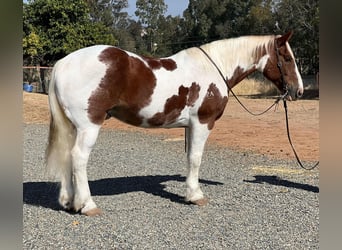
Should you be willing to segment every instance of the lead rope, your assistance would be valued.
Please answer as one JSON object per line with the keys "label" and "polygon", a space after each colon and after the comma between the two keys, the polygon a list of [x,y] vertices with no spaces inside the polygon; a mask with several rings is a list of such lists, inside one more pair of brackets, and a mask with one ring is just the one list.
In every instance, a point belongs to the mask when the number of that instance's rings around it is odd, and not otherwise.
{"label": "lead rope", "polygon": [[245,110],[250,114],[254,116],[259,116],[264,114],[267,112],[273,107],[278,104],[280,100],[284,99],[288,93],[286,90],[285,94],[284,94],[277,98],[273,104],[265,110],[259,113],[254,113],[249,110],[239,99],[230,87],[228,83],[228,79],[224,77],[223,73],[221,71],[216,64],[203,48],[199,47],[196,48],[200,49],[203,52],[213,65],[216,69],[222,78],[226,85],[228,89],[228,93],[231,92],[234,97]]}
{"label": "lead rope", "polygon": [[[224,76],[221,71],[216,64],[208,54],[200,47],[196,47],[201,50],[215,67],[225,83],[228,89],[228,93],[231,92],[234,97],[243,108],[250,114],[254,116],[259,116],[264,114],[269,111],[272,107],[278,104],[280,100],[283,100],[284,107],[285,111],[286,123],[286,127],[288,140],[291,147],[298,163],[300,167],[306,170],[311,170],[315,168],[319,165],[319,161],[311,167],[306,168],[302,163],[300,160],[298,155],[294,147],[291,139],[288,121],[287,103],[286,102],[285,98],[288,94],[288,90],[287,85],[284,85],[284,89],[285,93],[277,98],[273,104],[264,111],[259,113],[254,113],[249,110],[238,98],[230,87],[228,83],[228,79],[224,77]],[[281,65],[281,63],[279,60],[279,50],[277,46],[276,48],[277,58],[278,62],[277,65],[280,71],[283,83],[285,83],[284,76]],[[187,143],[185,139],[185,149]],[[185,136],[187,136],[186,133],[186,128],[185,131]]]}
{"label": "lead rope", "polygon": [[[300,160],[300,159],[295,149],[291,139],[289,127],[287,103],[284,95],[283,101],[285,113],[286,127],[287,134],[288,140],[296,159],[300,167],[306,170],[311,170],[317,167],[319,163],[319,161],[318,161],[311,167],[304,167],[304,166]],[[287,96],[288,90],[287,84],[283,84],[285,83],[284,75],[282,67],[282,64],[279,59],[280,55],[279,54],[279,49],[276,45],[277,64],[277,68],[278,67],[280,72],[284,90]]]}
{"label": "lead rope", "polygon": [[313,166],[309,167],[304,167],[304,166],[300,160],[298,155],[293,145],[290,135],[289,125],[288,118],[287,104],[285,99],[283,99],[284,109],[285,109],[286,125],[287,134],[288,140],[295,156],[298,164],[300,165],[300,167],[306,170],[311,170],[315,168],[319,165],[319,161],[316,162]]}

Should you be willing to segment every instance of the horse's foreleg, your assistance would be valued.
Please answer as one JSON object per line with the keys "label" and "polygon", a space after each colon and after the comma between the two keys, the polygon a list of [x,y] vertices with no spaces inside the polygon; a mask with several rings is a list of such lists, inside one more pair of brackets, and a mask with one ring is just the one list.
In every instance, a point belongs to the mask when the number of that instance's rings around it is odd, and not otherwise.
{"label": "horse's foreleg", "polygon": [[198,124],[187,129],[187,150],[188,170],[186,182],[187,187],[186,191],[186,195],[185,199],[190,202],[199,205],[206,205],[208,201],[204,196],[199,184],[199,169],[201,164],[202,156],[205,144],[210,132],[206,126]]}
{"label": "horse's foreleg", "polygon": [[74,193],[75,191],[74,200],[74,204],[73,204],[75,211],[81,211],[82,214],[89,215],[96,215],[101,213],[101,209],[98,209],[94,201],[92,200],[89,185],[88,186],[87,170],[86,168],[90,153],[96,141],[98,134],[99,130],[98,126],[94,128],[81,130],[77,130],[77,135],[75,144],[72,150],[73,171],[73,175]]}

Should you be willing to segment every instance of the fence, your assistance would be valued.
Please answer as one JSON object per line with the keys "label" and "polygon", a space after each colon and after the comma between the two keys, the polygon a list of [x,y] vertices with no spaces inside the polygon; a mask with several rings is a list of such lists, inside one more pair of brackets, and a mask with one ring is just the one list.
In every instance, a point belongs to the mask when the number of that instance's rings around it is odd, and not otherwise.
{"label": "fence", "polygon": [[48,90],[49,83],[51,78],[52,67],[34,66],[24,66],[23,69],[23,85],[27,84],[32,86],[32,92],[38,93],[42,93],[47,94]]}
{"label": "fence", "polygon": [[[23,66],[23,83],[27,85],[28,84],[32,86],[32,92],[38,93],[42,93],[47,94],[48,90],[49,83],[51,78],[52,67],[34,66]],[[255,73],[250,77],[256,81],[250,81],[247,85],[243,82],[237,86],[234,92],[239,95],[251,95],[255,94],[272,95],[275,93],[271,90],[275,89],[275,87],[265,79],[261,73]],[[305,90],[306,94],[315,95],[312,97],[318,97],[319,93],[319,74],[315,75],[308,75],[302,76]],[[255,82],[258,84],[255,86]],[[249,83],[252,82],[253,84]]]}
{"label": "fence", "polygon": [[307,89],[311,89],[314,90],[314,89],[318,90],[319,88],[319,73],[315,74],[317,75],[308,75],[302,76],[304,87],[307,91]]}

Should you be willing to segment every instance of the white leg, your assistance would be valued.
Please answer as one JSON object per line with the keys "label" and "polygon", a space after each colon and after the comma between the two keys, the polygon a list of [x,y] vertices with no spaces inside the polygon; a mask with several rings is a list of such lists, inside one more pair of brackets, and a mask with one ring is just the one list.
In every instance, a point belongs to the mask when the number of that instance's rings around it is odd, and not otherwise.
{"label": "white leg", "polygon": [[188,170],[186,182],[187,187],[186,192],[186,200],[198,205],[204,205],[207,203],[207,199],[204,197],[203,193],[200,188],[199,181],[199,170],[201,163],[202,156],[205,144],[210,132],[208,129],[206,124],[204,125],[198,123],[193,125],[188,129],[187,134],[187,141],[188,145],[187,148]]}
{"label": "white leg", "polygon": [[70,161],[70,165],[67,169],[66,167],[66,171],[62,173],[61,180],[61,185],[59,195],[59,203],[63,208],[67,210],[71,210],[73,207],[74,192],[72,180],[72,168],[71,163]]}
{"label": "white leg", "polygon": [[81,210],[81,213],[88,215],[95,215],[101,213],[92,199],[88,183],[87,172],[86,168],[90,153],[96,141],[99,131],[99,127],[94,127],[81,130],[77,130],[77,134],[76,141],[71,153],[72,154],[73,170],[73,175],[74,193],[75,191],[73,207],[77,211]]}

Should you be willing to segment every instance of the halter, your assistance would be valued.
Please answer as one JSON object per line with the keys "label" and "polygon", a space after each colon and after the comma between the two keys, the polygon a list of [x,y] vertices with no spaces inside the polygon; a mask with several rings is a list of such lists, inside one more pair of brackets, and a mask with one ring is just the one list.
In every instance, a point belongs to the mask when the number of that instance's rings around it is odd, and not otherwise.
{"label": "halter", "polygon": [[299,157],[293,145],[290,135],[290,133],[288,121],[288,115],[287,108],[286,97],[289,93],[288,89],[288,85],[285,81],[284,73],[282,68],[282,64],[280,60],[279,49],[276,45],[275,47],[277,58],[277,66],[279,69],[283,86],[284,94],[278,97],[273,104],[264,111],[260,113],[254,113],[249,110],[239,99],[228,84],[228,77],[225,77],[217,65],[204,49],[200,47],[196,48],[200,49],[213,65],[215,67],[225,83],[228,89],[228,93],[231,92],[234,97],[243,108],[249,113],[254,116],[259,116],[267,112],[274,106],[278,104],[280,100],[283,100],[284,107],[285,111],[286,123],[287,134],[288,140],[295,156],[298,164],[300,165],[300,167],[306,170],[311,170],[317,167],[319,163],[319,161],[311,167],[306,168],[303,165],[299,158]]}
{"label": "halter", "polygon": [[279,50],[278,46],[275,46],[275,49],[277,57],[277,66],[280,72],[281,76],[281,78],[283,86],[284,94],[286,94],[285,97],[288,95],[288,85],[285,81],[284,72],[283,74],[282,64],[280,60],[280,57]]}

